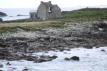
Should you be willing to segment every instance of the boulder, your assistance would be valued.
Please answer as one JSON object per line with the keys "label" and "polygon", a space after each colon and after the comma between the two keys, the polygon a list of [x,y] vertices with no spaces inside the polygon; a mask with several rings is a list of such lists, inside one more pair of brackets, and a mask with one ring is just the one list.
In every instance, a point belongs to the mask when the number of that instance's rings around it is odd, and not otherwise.
{"label": "boulder", "polygon": [[80,60],[78,56],[74,56],[72,57],[63,59],[67,61],[73,60],[78,61]]}
{"label": "boulder", "polygon": [[101,49],[102,52],[105,52],[107,50]]}
{"label": "boulder", "polygon": [[28,71],[28,69],[26,68],[21,71]]}
{"label": "boulder", "polygon": [[7,64],[7,65],[11,65],[8,61]]}
{"label": "boulder", "polygon": [[69,58],[65,58],[64,60],[68,61],[72,59]]}
{"label": "boulder", "polygon": [[74,56],[70,58],[70,59],[78,61],[80,60],[78,56]]}
{"label": "boulder", "polygon": [[3,66],[4,65],[0,64],[0,68],[3,68]]}

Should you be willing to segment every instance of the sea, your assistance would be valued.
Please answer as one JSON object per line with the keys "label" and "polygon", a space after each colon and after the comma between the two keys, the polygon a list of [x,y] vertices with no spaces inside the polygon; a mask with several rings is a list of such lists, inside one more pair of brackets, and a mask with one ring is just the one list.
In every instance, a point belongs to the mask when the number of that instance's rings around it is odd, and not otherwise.
{"label": "sea", "polygon": [[3,12],[7,14],[7,16],[3,17],[0,17],[1,18],[4,20],[2,21],[11,21],[15,20],[26,19],[30,18],[29,14],[31,11],[35,11],[36,13],[36,9],[34,8],[0,8],[0,12]]}
{"label": "sea", "polygon": [[[33,61],[20,60],[12,61],[4,60],[0,60],[0,64],[1,64],[4,66],[0,68],[1,71],[107,71],[107,47],[102,47],[98,48],[94,47],[93,49],[78,48],[74,48],[69,51],[66,51],[66,50],[62,52],[58,51],[57,52],[51,51],[45,52],[33,53],[32,56],[45,55],[53,56],[53,55],[57,56],[57,58],[51,61],[40,63],[36,63]],[[68,58],[69,58],[73,56],[78,56],[80,60],[78,61],[72,61],[74,60],[67,61],[63,59]],[[105,50],[105,52],[104,52],[100,50]],[[10,63],[10,65],[7,65],[7,63]]]}

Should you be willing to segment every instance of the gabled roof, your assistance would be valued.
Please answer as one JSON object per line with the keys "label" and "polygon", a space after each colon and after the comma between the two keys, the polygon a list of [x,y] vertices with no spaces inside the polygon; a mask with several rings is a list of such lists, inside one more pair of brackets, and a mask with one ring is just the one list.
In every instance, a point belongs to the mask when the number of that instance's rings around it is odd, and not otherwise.
{"label": "gabled roof", "polygon": [[45,5],[47,7],[52,7],[51,1],[47,2],[45,2],[41,1],[41,4]]}

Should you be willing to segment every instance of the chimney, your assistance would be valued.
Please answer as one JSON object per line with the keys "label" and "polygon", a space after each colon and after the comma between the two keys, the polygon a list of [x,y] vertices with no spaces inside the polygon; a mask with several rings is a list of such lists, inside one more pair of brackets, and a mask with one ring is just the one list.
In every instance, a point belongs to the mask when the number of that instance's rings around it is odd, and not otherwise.
{"label": "chimney", "polygon": [[51,1],[48,2],[51,4]]}
{"label": "chimney", "polygon": [[43,4],[43,1],[41,1],[41,4]]}

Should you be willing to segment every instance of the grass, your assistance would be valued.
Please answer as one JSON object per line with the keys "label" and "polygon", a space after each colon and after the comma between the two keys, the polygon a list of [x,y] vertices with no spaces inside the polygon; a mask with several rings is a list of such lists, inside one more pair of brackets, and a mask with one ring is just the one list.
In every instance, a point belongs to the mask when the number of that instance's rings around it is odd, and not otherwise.
{"label": "grass", "polygon": [[71,11],[64,11],[62,12],[63,18],[63,19],[77,22],[78,21],[93,21],[97,20],[98,21],[102,20],[102,18],[107,18],[107,8],[85,8],[83,9]]}
{"label": "grass", "polygon": [[53,19],[45,21],[35,20],[28,19],[24,20],[10,21],[11,22],[6,21],[8,22],[4,22],[0,23],[0,33],[9,32],[14,32],[18,31],[18,28],[20,28],[27,31],[36,31],[37,29],[48,28],[50,27],[55,28],[62,28],[64,27],[64,23],[67,22],[72,22],[70,21],[74,22],[78,22],[91,21],[100,21],[105,18],[107,19],[107,8],[85,8],[83,9],[71,11],[63,11],[62,14],[63,17],[58,19]]}
{"label": "grass", "polygon": [[7,23],[1,23],[0,26],[0,33],[13,32],[19,31],[18,30],[18,28],[22,29],[26,31],[35,31],[39,29],[48,28],[63,28],[64,27],[64,23],[60,21],[43,21],[41,22],[22,22],[18,23],[18,22],[13,23],[15,22]]}

